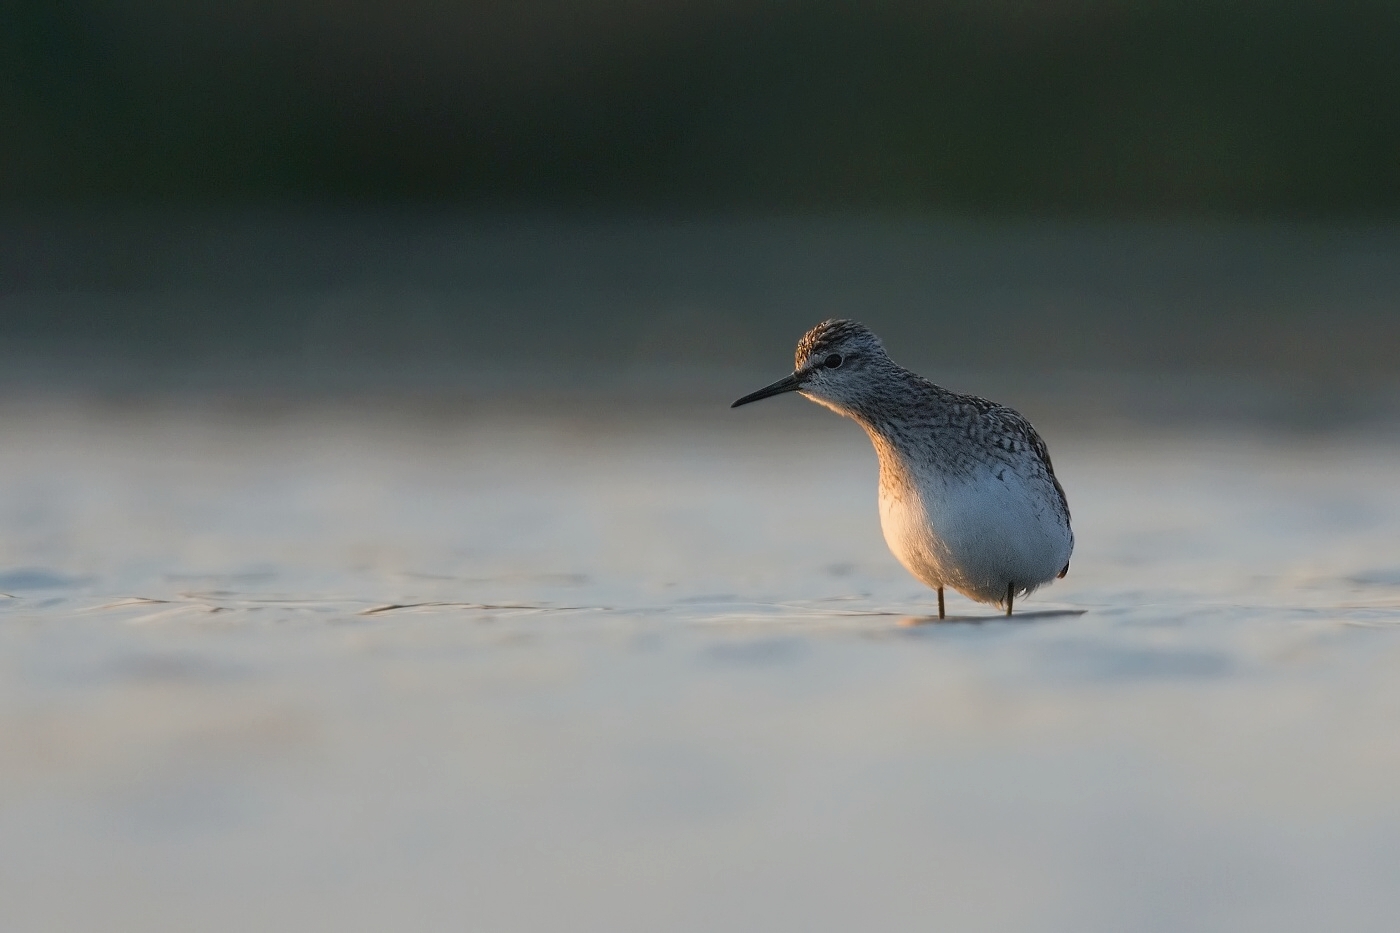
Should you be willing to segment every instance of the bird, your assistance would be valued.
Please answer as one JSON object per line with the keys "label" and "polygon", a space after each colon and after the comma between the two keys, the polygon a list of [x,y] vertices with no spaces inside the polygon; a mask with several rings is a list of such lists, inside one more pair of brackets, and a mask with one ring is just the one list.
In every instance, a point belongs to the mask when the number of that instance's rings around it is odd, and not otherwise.
{"label": "bird", "polygon": [[1053,467],[1047,446],[1029,421],[1017,411],[983,398],[950,391],[895,363],[871,329],[853,320],[831,319],[814,326],[797,343],[793,373],[732,403],[732,409],[792,391],[858,423],[868,434],[879,459],[879,510],[883,535],[891,552],[915,578],[938,592],[938,618],[945,619],[944,587],[1012,614],[1015,600],[1067,574],[1074,543],[1067,498]]}

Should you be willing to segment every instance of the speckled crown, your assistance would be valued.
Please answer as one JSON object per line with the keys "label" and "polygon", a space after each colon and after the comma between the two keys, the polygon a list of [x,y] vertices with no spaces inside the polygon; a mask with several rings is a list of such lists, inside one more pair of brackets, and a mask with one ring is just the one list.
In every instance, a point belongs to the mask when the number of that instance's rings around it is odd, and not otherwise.
{"label": "speckled crown", "polygon": [[854,345],[883,351],[883,346],[877,336],[864,325],[858,322],[844,319],[830,319],[816,325],[801,338],[796,348],[795,363],[799,369],[812,357],[835,351],[847,351]]}

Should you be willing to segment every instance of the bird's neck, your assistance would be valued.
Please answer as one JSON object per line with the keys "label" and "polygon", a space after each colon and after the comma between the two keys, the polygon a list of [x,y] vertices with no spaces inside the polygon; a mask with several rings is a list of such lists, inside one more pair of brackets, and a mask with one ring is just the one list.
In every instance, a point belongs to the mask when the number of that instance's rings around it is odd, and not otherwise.
{"label": "bird's neck", "polygon": [[942,404],[942,396],[948,393],[917,374],[892,364],[868,382],[864,391],[849,399],[843,399],[836,403],[827,403],[832,409],[856,421],[876,440],[882,438],[896,444],[911,426],[921,420],[920,416],[933,415]]}
{"label": "bird's neck", "polygon": [[823,401],[828,407],[858,423],[870,438],[881,464],[881,492],[903,499],[918,470],[939,459],[939,435],[946,416],[944,406],[953,394],[910,371],[891,365],[889,369],[870,380],[865,391],[836,403]]}

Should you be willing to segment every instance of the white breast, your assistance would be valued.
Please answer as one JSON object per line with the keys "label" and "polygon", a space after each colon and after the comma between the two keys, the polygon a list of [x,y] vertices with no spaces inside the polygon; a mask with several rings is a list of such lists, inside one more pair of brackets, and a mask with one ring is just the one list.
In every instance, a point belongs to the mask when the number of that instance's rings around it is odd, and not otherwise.
{"label": "white breast", "polygon": [[882,530],[890,550],[915,577],[931,587],[948,586],[975,600],[1003,604],[1009,587],[1026,592],[1053,579],[1069,561],[1073,537],[1059,507],[1058,493],[1046,478],[1002,465],[976,467],[966,475],[950,476],[916,466],[882,451],[880,501]]}

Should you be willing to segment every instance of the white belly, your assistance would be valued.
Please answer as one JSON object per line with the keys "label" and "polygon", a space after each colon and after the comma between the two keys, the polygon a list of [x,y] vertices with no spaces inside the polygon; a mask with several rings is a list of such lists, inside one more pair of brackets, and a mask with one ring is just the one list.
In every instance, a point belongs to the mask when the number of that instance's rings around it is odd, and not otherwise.
{"label": "white belly", "polygon": [[1025,477],[1009,468],[979,469],[964,478],[911,474],[898,465],[882,464],[880,507],[882,530],[890,550],[917,579],[932,587],[946,586],[983,603],[1004,604],[1009,588],[1019,593],[1032,590],[1056,577],[1069,561],[1074,537],[1060,511],[1057,492],[1041,477]]}

